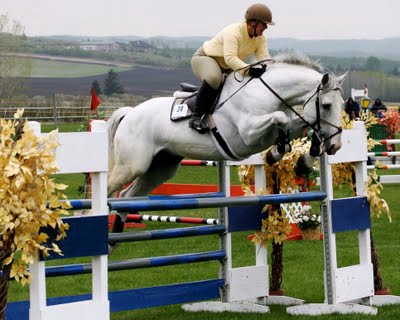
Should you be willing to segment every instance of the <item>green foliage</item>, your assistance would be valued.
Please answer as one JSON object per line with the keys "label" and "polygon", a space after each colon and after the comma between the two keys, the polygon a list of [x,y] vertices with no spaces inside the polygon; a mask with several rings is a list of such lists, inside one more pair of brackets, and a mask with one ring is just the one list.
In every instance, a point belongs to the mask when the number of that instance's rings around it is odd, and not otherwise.
{"label": "green foliage", "polygon": [[381,62],[378,58],[371,56],[370,58],[369,56],[365,64],[365,69],[368,70],[375,71],[379,71],[381,66]]}
{"label": "green foliage", "polygon": [[347,71],[370,71],[379,72],[396,75],[400,67],[400,61],[374,57],[375,56],[365,57],[352,56],[346,57],[324,56],[314,55],[313,58],[321,62],[321,64],[328,68],[330,70],[337,73]]}
{"label": "green foliage", "polygon": [[0,15],[0,101],[23,93],[25,79],[31,74],[31,60],[28,58],[18,58],[16,54],[20,45],[21,45],[23,30],[22,26],[16,21],[11,21],[7,15]]}

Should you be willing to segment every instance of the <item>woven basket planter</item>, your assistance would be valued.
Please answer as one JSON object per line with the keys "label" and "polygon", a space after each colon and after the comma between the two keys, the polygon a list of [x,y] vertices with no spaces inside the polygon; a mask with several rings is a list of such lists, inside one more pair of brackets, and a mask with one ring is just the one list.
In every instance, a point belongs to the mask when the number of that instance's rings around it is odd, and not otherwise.
{"label": "woven basket planter", "polygon": [[317,228],[310,228],[302,230],[301,229],[302,235],[302,239],[305,240],[320,240],[320,229],[319,227]]}

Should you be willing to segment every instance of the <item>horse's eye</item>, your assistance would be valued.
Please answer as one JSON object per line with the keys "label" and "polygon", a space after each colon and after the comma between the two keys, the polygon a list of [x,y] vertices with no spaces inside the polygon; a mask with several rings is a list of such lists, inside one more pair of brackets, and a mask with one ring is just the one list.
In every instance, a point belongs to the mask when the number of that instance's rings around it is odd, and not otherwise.
{"label": "horse's eye", "polygon": [[327,110],[331,108],[331,103],[325,103],[327,104],[322,104],[323,109]]}

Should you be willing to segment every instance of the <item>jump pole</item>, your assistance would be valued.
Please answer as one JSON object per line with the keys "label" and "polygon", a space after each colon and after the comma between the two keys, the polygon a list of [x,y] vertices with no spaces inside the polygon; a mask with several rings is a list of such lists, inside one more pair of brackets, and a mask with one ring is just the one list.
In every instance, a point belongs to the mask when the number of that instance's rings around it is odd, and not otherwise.
{"label": "jump pole", "polygon": [[133,222],[151,221],[160,222],[180,223],[193,224],[198,224],[215,225],[219,224],[219,219],[204,218],[194,217],[172,216],[147,215],[135,214],[128,214],[126,218],[126,223]]}
{"label": "jump pole", "polygon": [[325,199],[326,195],[325,191],[313,191],[311,192],[305,192],[289,194],[277,194],[261,195],[237,197],[194,198],[190,199],[162,200],[154,200],[150,201],[146,200],[128,201],[116,201],[109,204],[111,210],[119,212],[142,211],[171,210],[188,209],[211,208],[238,207],[265,204],[276,204],[309,201],[319,201]]}
{"label": "jump pole", "polygon": [[[400,183],[400,175],[379,175],[379,181],[383,184],[387,184]],[[380,152],[368,152],[368,157],[393,157],[400,156],[400,151],[384,151]],[[383,164],[378,166],[372,165],[368,165],[366,169],[375,169],[384,170],[399,169],[400,165],[396,164]],[[400,139],[386,139],[382,140],[374,140],[383,145],[391,145],[400,144]],[[374,160],[380,160],[379,158]]]}
{"label": "jump pole", "polygon": [[199,160],[192,160],[188,159],[188,160],[185,159],[181,161],[181,166],[214,166],[214,167],[218,166],[218,162],[217,161]]}

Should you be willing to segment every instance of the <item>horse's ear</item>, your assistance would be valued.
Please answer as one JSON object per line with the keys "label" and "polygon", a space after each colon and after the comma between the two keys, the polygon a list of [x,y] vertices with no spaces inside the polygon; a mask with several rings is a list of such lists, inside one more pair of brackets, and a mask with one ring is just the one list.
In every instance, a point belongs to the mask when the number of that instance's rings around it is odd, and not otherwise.
{"label": "horse's ear", "polygon": [[330,75],[329,73],[325,73],[322,78],[321,83],[323,87],[326,87],[328,84],[330,80]]}
{"label": "horse's ear", "polygon": [[346,73],[338,77],[336,77],[336,80],[340,86],[346,77],[347,77],[348,71]]}

